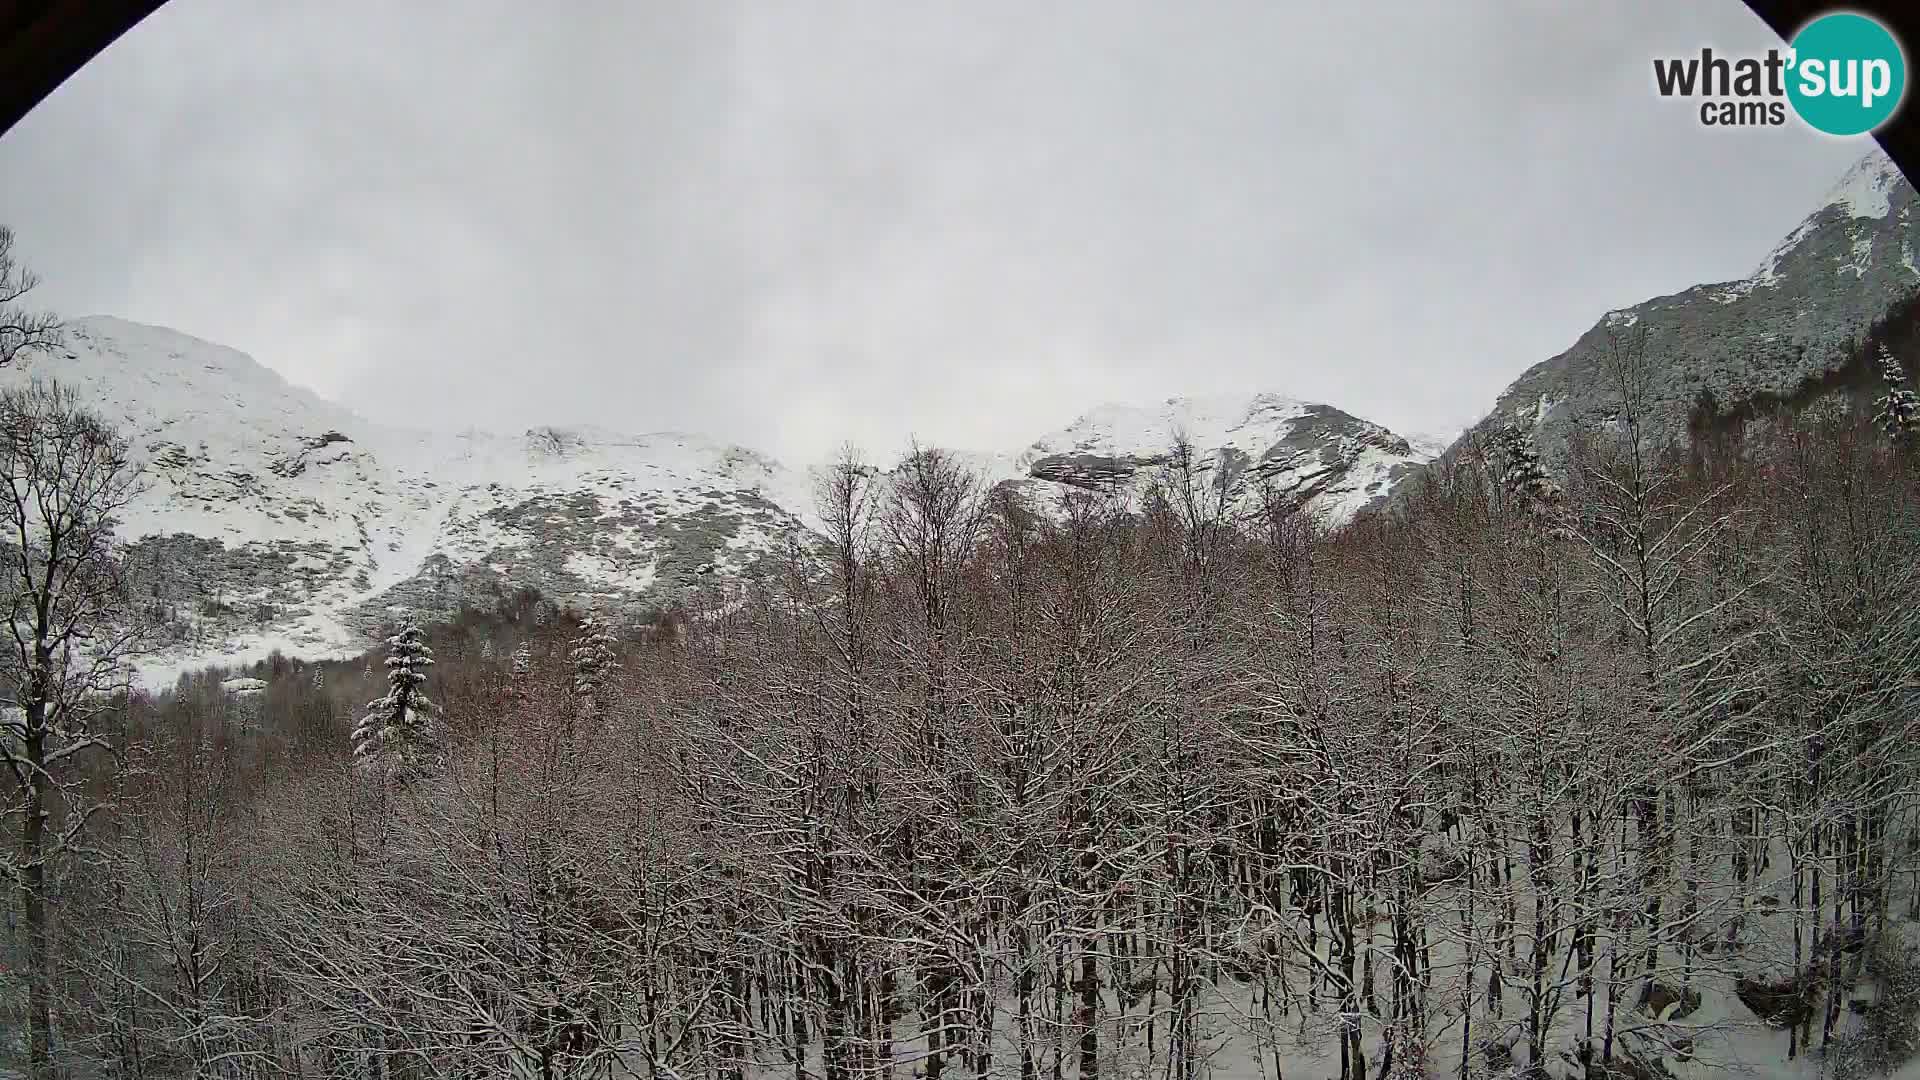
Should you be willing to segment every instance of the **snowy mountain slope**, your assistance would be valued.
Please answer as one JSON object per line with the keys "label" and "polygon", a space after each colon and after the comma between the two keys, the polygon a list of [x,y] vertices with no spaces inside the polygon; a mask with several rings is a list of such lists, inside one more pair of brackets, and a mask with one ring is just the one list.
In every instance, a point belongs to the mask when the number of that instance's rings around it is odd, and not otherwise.
{"label": "snowy mountain slope", "polygon": [[1213,483],[1224,474],[1235,487],[1239,512],[1258,504],[1262,487],[1269,487],[1328,527],[1344,524],[1363,508],[1383,500],[1396,485],[1438,455],[1447,443],[1429,438],[1417,445],[1386,429],[1332,407],[1269,393],[1170,398],[1153,405],[1103,404],[1017,451],[983,452],[945,448],[941,450],[989,487],[1012,486],[1033,510],[1045,513],[1058,507],[1060,493],[1071,488],[1123,495],[1135,507],[1163,473],[1176,439],[1184,437],[1193,448],[1196,468]]}
{"label": "snowy mountain slope", "polygon": [[1248,500],[1266,483],[1327,524],[1342,524],[1362,508],[1385,497],[1395,485],[1434,456],[1432,448],[1418,448],[1386,429],[1332,407],[1267,393],[1251,395],[1171,398],[1153,407],[1104,405],[1034,442],[1013,460],[1018,476],[1087,488],[1118,484],[1139,492],[1150,484],[1177,436],[1187,440],[1210,475],[1239,477]]}
{"label": "snowy mountain slope", "polygon": [[171,645],[148,667],[155,682],[183,665],[219,658],[252,659],[273,648],[309,655],[363,648],[381,621],[403,610],[429,616],[530,585],[581,602],[626,602],[663,596],[707,573],[737,573],[802,525],[799,478],[752,451],[673,432],[632,437],[591,430],[536,429],[513,437],[475,432],[451,435],[382,428],[294,386],[239,352],[171,331],[97,316],[70,322],[62,353],[23,359],[0,373],[0,383],[48,375],[66,384],[128,436],[146,487],[122,522],[141,576],[141,599],[168,628]]}
{"label": "snowy mountain slope", "polygon": [[[171,643],[142,667],[148,684],[162,683],[187,666],[258,659],[272,649],[311,656],[363,649],[387,620],[447,615],[465,604],[485,605],[525,585],[573,603],[637,612],[705,583],[737,577],[812,527],[814,469],[796,471],[753,451],[677,432],[630,435],[594,429],[537,428],[517,435],[409,431],[379,426],[291,384],[244,354],[169,330],[96,316],[69,323],[65,349],[0,370],[0,384],[49,375],[68,385],[127,435],[147,486],[122,523],[140,575],[140,600]],[[1012,483],[1044,508],[1063,485],[1143,491],[1178,433],[1192,440],[1204,468],[1271,483],[1329,524],[1343,521],[1432,456],[1384,429],[1327,406],[1260,394],[1099,408],[1017,452],[951,452],[989,484]]]}
{"label": "snowy mountain slope", "polygon": [[589,429],[540,428],[512,437],[473,433],[437,442],[413,486],[437,492],[437,517],[430,544],[418,540],[413,576],[368,599],[374,605],[434,610],[525,583],[582,602],[621,605],[636,599],[665,596],[707,574],[734,575],[783,546],[789,534],[807,528],[805,485],[781,466],[752,451],[677,432],[627,436]]}
{"label": "snowy mountain slope", "polygon": [[1558,461],[1576,418],[1606,416],[1619,396],[1610,390],[1604,367],[1610,332],[1645,331],[1649,357],[1656,361],[1651,393],[1654,422],[1662,434],[1682,438],[1696,409],[1720,416],[1752,400],[1787,399],[1847,367],[1851,347],[1920,290],[1920,269],[1916,268],[1915,188],[1877,147],[1848,170],[1820,204],[1745,279],[1703,285],[1607,314],[1564,352],[1525,371],[1502,394],[1479,430],[1487,431],[1510,423],[1532,428],[1549,463]]}
{"label": "snowy mountain slope", "polygon": [[343,547],[361,547],[356,522],[385,518],[391,479],[370,448],[369,430],[356,416],[288,383],[241,353],[172,332],[114,319],[93,318],[69,325],[65,356],[23,359],[9,381],[45,373],[68,385],[130,438],[135,455],[147,471],[151,491],[135,506],[125,525],[135,534],[164,530],[245,541],[317,541]]}

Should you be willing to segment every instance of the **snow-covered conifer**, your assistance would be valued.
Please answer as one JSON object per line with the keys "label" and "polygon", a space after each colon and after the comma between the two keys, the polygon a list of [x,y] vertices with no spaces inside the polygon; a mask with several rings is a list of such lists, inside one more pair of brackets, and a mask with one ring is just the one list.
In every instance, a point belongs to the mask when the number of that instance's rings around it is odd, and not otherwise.
{"label": "snow-covered conifer", "polygon": [[1881,376],[1887,387],[1886,393],[1876,399],[1875,423],[1890,436],[1896,438],[1920,435],[1920,395],[1909,386],[1903,366],[1883,344],[1880,349]]}
{"label": "snow-covered conifer", "polygon": [[433,665],[432,650],[425,644],[423,632],[413,625],[387,640],[391,652],[386,662],[389,692],[369,703],[367,712],[351,734],[355,759],[367,767],[386,766],[402,779],[419,775],[428,768],[438,747],[438,707],[423,691],[428,669]]}
{"label": "snow-covered conifer", "polygon": [[1516,426],[1509,426],[1494,434],[1493,441],[1500,451],[1502,462],[1501,483],[1510,491],[1538,504],[1549,504],[1561,498],[1563,492],[1545,468],[1531,435]]}
{"label": "snow-covered conifer", "polygon": [[583,620],[569,659],[573,668],[572,692],[586,714],[594,715],[604,706],[603,692],[610,673],[619,666],[613,648],[615,639],[591,614]]}

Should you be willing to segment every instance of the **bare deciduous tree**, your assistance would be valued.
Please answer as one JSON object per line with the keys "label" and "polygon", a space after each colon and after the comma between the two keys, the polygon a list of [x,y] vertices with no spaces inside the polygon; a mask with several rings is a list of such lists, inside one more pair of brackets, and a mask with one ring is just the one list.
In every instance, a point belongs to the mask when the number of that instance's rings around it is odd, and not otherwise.
{"label": "bare deciduous tree", "polygon": [[30,1064],[35,1079],[52,1075],[50,1003],[53,954],[47,886],[50,867],[69,852],[99,806],[88,804],[74,779],[85,757],[110,749],[109,740],[94,725],[123,681],[121,669],[135,642],[136,627],[125,617],[125,581],[113,538],[118,515],[139,489],[125,440],[59,384],[37,381],[0,392],[0,474],[7,488],[0,509],[10,647],[0,662],[11,686],[13,707],[0,722],[0,753],[12,785],[4,814],[18,831],[19,846],[6,865],[20,900],[28,953]]}
{"label": "bare deciduous tree", "polygon": [[61,321],[51,313],[31,310],[21,302],[39,283],[39,277],[18,261],[14,253],[14,234],[9,227],[0,224],[0,368],[10,364],[21,351],[52,348],[61,341]]}

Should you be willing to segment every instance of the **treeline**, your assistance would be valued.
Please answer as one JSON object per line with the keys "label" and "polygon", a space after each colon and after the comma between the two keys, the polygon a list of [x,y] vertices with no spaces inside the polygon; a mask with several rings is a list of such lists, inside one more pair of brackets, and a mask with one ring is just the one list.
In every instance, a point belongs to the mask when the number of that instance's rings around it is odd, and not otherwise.
{"label": "treeline", "polygon": [[928,449],[879,474],[850,455],[822,479],[823,535],[759,579],[696,604],[685,629],[635,645],[553,616],[484,635],[402,636],[391,663],[285,667],[258,697],[199,689],[120,702],[121,765],[87,778],[97,818],[52,881],[55,1064],[89,1077],[582,1077],[858,1080],[887,1076],[1051,1078],[1618,1076],[1652,1080],[1696,1062],[1876,1074],[1912,1052],[1920,973],[1905,932],[1920,901],[1915,779],[1920,686],[1920,459],[1894,392],[1875,416],[1834,405],[1755,425],[1736,448],[1655,447],[1644,436],[1645,350],[1628,344],[1612,357],[1620,408],[1590,424],[1551,474],[1520,430],[1467,444],[1396,508],[1328,535],[1277,490],[1176,444],[1145,499],[1075,489],[1038,508]]}

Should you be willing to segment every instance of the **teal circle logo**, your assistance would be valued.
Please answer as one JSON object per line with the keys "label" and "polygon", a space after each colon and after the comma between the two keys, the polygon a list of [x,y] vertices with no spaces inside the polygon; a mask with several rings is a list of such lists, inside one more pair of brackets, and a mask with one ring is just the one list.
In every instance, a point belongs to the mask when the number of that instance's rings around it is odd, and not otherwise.
{"label": "teal circle logo", "polygon": [[1870,17],[1848,12],[1824,15],[1806,24],[1793,38],[1787,94],[1795,111],[1808,125],[1828,135],[1849,136],[1870,132],[1890,118],[1902,100],[1906,84],[1906,61],[1899,43],[1885,27]]}

